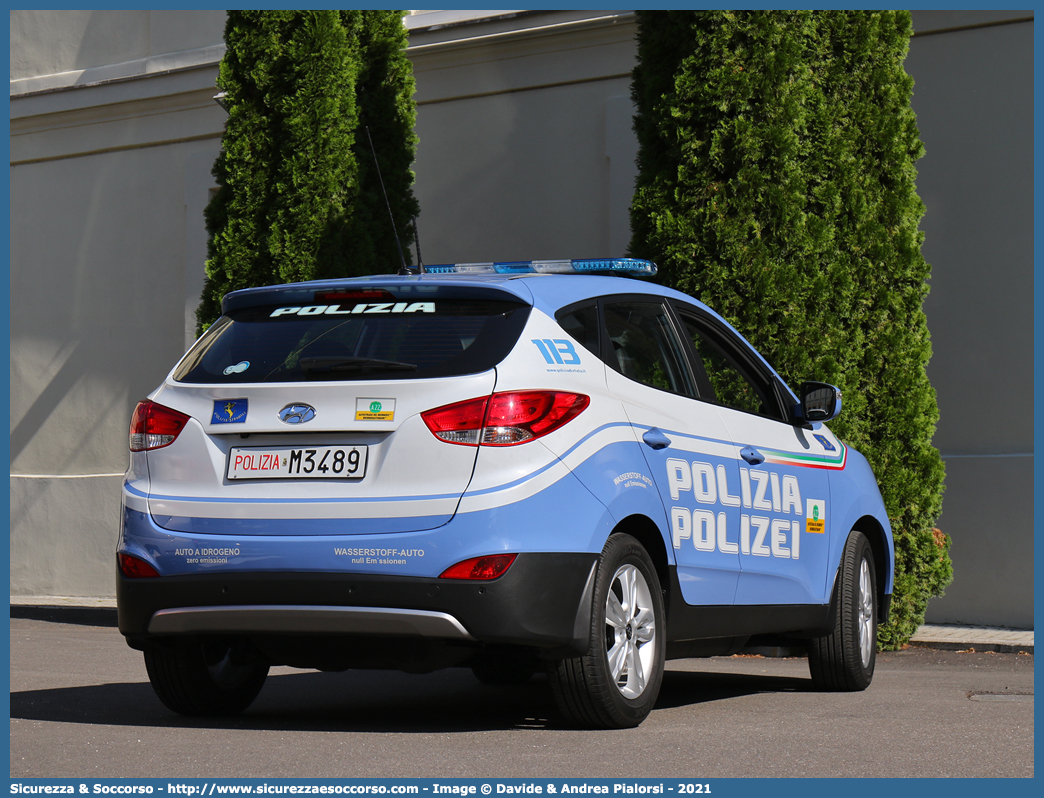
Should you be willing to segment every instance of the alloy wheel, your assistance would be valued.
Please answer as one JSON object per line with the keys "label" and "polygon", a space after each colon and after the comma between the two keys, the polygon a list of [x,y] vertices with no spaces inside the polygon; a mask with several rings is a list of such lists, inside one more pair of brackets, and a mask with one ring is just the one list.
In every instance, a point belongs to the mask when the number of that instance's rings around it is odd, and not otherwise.
{"label": "alloy wheel", "polygon": [[634,565],[625,564],[615,572],[607,597],[605,611],[606,627],[606,652],[611,675],[617,688],[625,698],[634,699],[641,695],[645,689],[655,664],[656,650],[655,643],[656,625],[651,592],[643,575]]}

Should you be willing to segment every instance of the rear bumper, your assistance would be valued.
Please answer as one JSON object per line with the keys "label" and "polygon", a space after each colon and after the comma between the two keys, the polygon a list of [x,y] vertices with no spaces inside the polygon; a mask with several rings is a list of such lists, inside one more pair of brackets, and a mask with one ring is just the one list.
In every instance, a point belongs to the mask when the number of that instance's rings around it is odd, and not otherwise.
{"label": "rear bumper", "polygon": [[231,605],[169,608],[157,611],[149,621],[148,633],[154,635],[201,634],[354,634],[406,636],[469,641],[475,640],[454,617],[446,613],[422,610],[336,606],[278,605]]}
{"label": "rear bumper", "polygon": [[150,639],[190,634],[226,634],[379,635],[404,638],[442,639],[489,644],[519,645],[584,653],[588,644],[591,598],[596,553],[521,553],[504,576],[487,582],[349,573],[231,573],[128,579],[117,571],[117,599],[120,630],[136,648]]}

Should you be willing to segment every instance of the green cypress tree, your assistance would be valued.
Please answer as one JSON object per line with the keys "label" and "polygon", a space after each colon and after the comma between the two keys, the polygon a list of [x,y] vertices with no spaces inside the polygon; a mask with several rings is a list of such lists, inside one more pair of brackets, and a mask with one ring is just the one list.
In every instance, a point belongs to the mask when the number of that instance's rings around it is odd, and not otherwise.
{"label": "green cypress tree", "polygon": [[220,315],[220,298],[229,291],[249,286],[314,278],[321,244],[331,237],[330,227],[344,214],[349,193],[357,177],[351,146],[356,118],[354,86],[358,70],[357,58],[337,11],[229,11],[225,28],[226,54],[221,63],[218,83],[229,115],[218,160],[213,171],[220,189],[205,211],[209,238],[206,282],[197,316],[200,331]]}
{"label": "green cypress tree", "polygon": [[223,294],[247,286],[398,270],[400,261],[363,126],[368,124],[377,149],[403,246],[413,240],[409,220],[418,213],[410,168],[415,150],[412,68],[404,53],[407,35],[398,11],[229,11],[225,30],[226,52],[217,82],[229,114],[220,153],[213,172],[220,188],[205,211],[209,236],[205,286],[197,314],[199,333],[219,316]]}
{"label": "green cypress tree", "polygon": [[[336,271],[322,276],[359,275],[396,272],[401,267],[400,252],[393,230],[392,219],[407,264],[413,263],[409,246],[414,240],[413,220],[419,213],[419,205],[413,193],[414,174],[411,169],[415,156],[417,139],[414,130],[416,120],[415,87],[412,65],[406,55],[408,35],[402,21],[403,11],[370,10],[359,12],[343,12],[346,28],[355,32],[360,64],[357,86],[357,104],[359,115],[352,151],[358,168],[358,192],[353,203],[353,212],[340,232]],[[382,177],[387,196],[387,205],[380,183]],[[381,172],[375,169],[374,152]]]}
{"label": "green cypress tree", "polygon": [[924,153],[910,104],[912,81],[903,68],[911,33],[909,12],[787,11],[639,11],[638,60],[632,87],[639,144],[639,171],[633,203],[631,255],[657,261],[662,281],[696,296],[721,313],[763,353],[791,385],[815,378],[841,387],[845,410],[831,429],[866,455],[879,481],[896,542],[896,572],[891,619],[878,633],[884,647],[902,646],[923,620],[926,605],[952,578],[947,539],[932,528],[940,512],[944,470],[938,451],[931,444],[939,410],[925,371],[931,349],[923,308],[930,268],[921,255],[918,223],[925,209],[916,194],[914,162]]}

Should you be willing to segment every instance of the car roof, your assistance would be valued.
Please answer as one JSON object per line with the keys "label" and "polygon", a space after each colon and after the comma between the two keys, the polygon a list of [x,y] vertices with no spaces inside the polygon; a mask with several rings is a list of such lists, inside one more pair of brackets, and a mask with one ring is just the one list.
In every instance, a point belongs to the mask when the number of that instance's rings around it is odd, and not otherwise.
{"label": "car roof", "polygon": [[511,294],[552,316],[561,308],[579,301],[605,295],[624,294],[646,294],[652,296],[667,296],[696,305],[715,316],[719,315],[697,300],[673,289],[634,278],[588,274],[501,274],[482,275],[434,274],[412,275],[381,275],[303,282],[243,289],[226,294],[224,303],[226,307],[241,307],[245,305],[285,301],[298,294],[332,289],[348,285],[355,287],[378,284],[387,286],[411,284],[480,287],[496,287]]}

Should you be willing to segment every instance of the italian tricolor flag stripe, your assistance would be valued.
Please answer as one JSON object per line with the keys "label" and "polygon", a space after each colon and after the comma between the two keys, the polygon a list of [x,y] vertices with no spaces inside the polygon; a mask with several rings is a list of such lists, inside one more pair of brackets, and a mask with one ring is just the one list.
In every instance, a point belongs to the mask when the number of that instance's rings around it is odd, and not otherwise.
{"label": "italian tricolor flag stripe", "polygon": [[847,447],[838,440],[839,452],[836,456],[822,456],[792,453],[769,450],[758,447],[765,456],[766,462],[774,464],[791,465],[801,467],[840,470],[845,467],[847,459]]}

